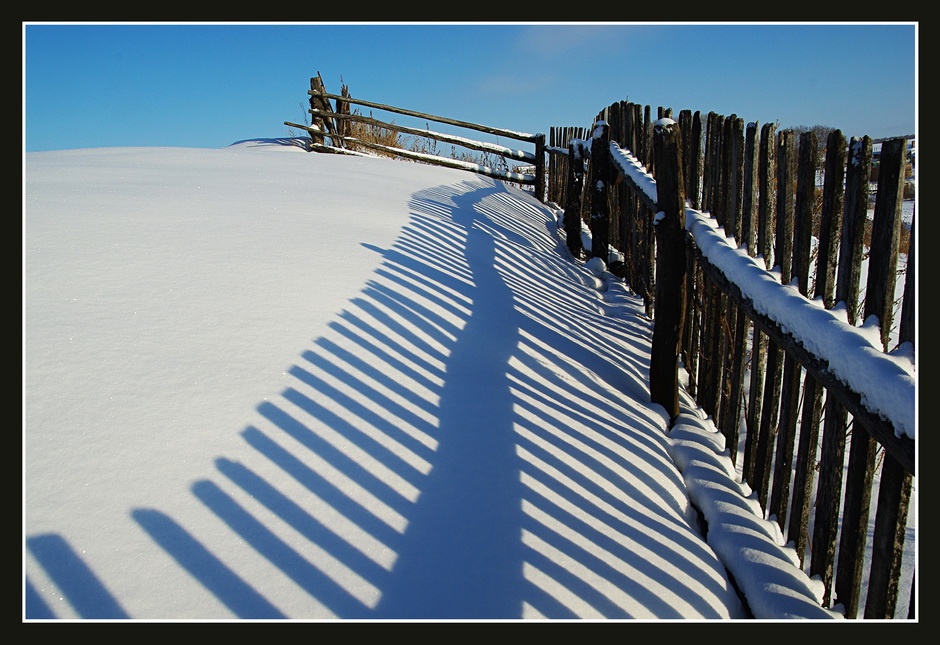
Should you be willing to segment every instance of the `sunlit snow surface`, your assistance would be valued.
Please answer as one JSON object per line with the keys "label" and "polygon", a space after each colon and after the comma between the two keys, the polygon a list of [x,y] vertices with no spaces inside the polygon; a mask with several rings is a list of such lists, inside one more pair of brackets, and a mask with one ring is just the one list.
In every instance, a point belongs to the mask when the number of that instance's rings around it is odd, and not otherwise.
{"label": "sunlit snow surface", "polygon": [[[24,193],[24,617],[31,619],[731,619],[745,616],[720,559],[746,556],[763,572],[759,582],[739,567],[731,570],[758,617],[836,617],[817,606],[817,588],[797,567],[729,470],[714,432],[691,405],[670,436],[664,409],[649,403],[647,380],[651,326],[641,303],[622,282],[568,258],[554,213],[517,188],[461,171],[374,158],[311,154],[294,147],[251,140],[225,149],[90,149],[26,154]],[[699,533],[689,497],[732,524],[711,523],[707,542]]]}

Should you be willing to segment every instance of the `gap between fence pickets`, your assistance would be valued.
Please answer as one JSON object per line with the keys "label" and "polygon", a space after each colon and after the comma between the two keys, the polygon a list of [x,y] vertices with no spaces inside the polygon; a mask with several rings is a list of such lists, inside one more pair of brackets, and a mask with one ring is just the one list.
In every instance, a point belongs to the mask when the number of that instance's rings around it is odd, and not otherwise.
{"label": "gap between fence pickets", "polygon": [[[734,248],[717,228],[717,223],[705,213],[686,208],[686,226],[704,257],[728,278],[753,305],[755,311],[767,317],[802,345],[808,354],[825,363],[834,377],[860,396],[862,406],[871,413],[891,423],[896,437],[915,440],[915,391],[914,366],[909,357],[903,354],[889,354],[879,350],[874,337],[877,330],[869,325],[857,327],[840,318],[835,310],[830,310],[802,295],[794,286],[781,284],[777,278],[741,249]],[[871,378],[872,374],[878,374],[878,388],[866,387],[865,380]]]}
{"label": "gap between fence pickets", "polygon": [[[782,329],[801,341],[811,338],[815,346],[805,348],[808,353],[827,363],[838,379],[861,397],[861,403],[868,411],[889,421],[897,437],[915,440],[915,390],[912,364],[905,364],[905,357],[886,354],[871,341],[869,329],[856,327],[838,318],[835,312],[818,306],[797,291],[781,284],[753,258],[730,245],[710,214],[692,209],[686,205],[686,228],[705,257],[728,277],[754,305],[755,310],[777,323]],[[610,142],[611,152],[618,167],[649,200],[656,204],[657,191],[655,179],[628,149],[620,148],[616,142]],[[858,380],[869,376],[868,371],[857,369],[851,362],[852,353],[849,349],[864,355],[880,373],[886,376],[873,392]],[[793,312],[802,309],[805,317],[826,318],[822,323],[810,321],[813,326],[812,333],[800,333],[799,325],[804,320],[791,317]],[[763,301],[779,299],[786,301],[779,309],[791,319],[779,321],[780,313],[760,305]],[[825,338],[817,339],[813,336],[822,329],[826,330]],[[738,282],[743,275],[747,280],[747,285]]]}

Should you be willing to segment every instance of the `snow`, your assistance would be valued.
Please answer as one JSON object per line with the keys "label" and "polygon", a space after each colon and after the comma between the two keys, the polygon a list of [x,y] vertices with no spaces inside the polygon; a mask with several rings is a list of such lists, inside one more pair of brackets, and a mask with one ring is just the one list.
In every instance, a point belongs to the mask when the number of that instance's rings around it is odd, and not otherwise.
{"label": "snow", "polygon": [[[23,620],[219,621],[224,620],[741,620],[747,616],[726,572],[730,571],[757,619],[841,619],[839,612],[821,608],[819,583],[802,572],[773,522],[762,519],[752,492],[737,479],[720,434],[688,397],[671,433],[665,409],[650,403],[647,382],[651,328],[641,300],[599,263],[580,265],[568,257],[557,213],[510,184],[458,170],[370,157],[315,154],[275,141],[250,139],[224,149],[106,148],[24,154],[23,484]],[[895,398],[871,403],[904,421]],[[703,539],[693,501],[709,524]]]}
{"label": "snow", "polygon": [[687,208],[686,227],[693,235],[704,256],[730,279],[754,305],[755,309],[775,321],[783,331],[790,333],[811,353],[826,362],[833,375],[856,392],[864,393],[862,402],[868,410],[892,422],[897,435],[915,439],[915,369],[909,353],[904,350],[887,354],[881,350],[880,330],[877,317],[872,316],[859,328],[847,322],[844,304],[827,311],[818,299],[810,299],[802,295],[795,284],[780,284],[779,272],[768,271],[762,259],[751,258],[745,248],[735,248],[733,239],[726,236],[715,220],[702,213]]}
{"label": "snow", "polygon": [[[753,258],[726,233],[709,214],[686,207],[686,229],[691,232],[702,254],[741,290],[742,296],[751,301],[757,311],[775,321],[783,331],[789,333],[810,353],[827,362],[830,370],[836,377],[856,392],[863,393],[862,402],[868,410],[891,422],[897,435],[915,439],[915,368],[909,348],[903,346],[890,353],[882,352],[878,318],[872,316],[859,327],[848,324],[843,302],[831,310],[825,309],[820,300],[804,297],[794,284],[781,284],[779,273],[766,266],[762,258]],[[611,153],[622,173],[629,175],[638,188],[656,202],[656,186],[651,174],[631,154],[612,142]],[[672,119],[664,118],[655,122],[657,127],[675,124]]]}

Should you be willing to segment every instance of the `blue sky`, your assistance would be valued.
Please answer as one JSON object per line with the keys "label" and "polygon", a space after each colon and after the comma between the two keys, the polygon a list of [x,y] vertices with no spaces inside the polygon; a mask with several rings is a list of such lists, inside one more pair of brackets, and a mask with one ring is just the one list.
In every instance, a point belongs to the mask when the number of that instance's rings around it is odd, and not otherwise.
{"label": "blue sky", "polygon": [[[603,107],[624,99],[645,105],[735,114],[748,121],[779,122],[781,127],[822,125],[841,129],[848,136],[902,136],[916,132],[918,23],[464,23],[322,23],[164,23],[23,23],[23,128],[25,151],[112,146],[171,146],[220,148],[243,139],[287,136],[285,121],[304,122],[309,78],[320,72],[329,91],[338,93],[343,80],[353,97],[522,132],[548,132],[551,126],[587,126]],[[378,112],[375,117],[411,125],[407,118]],[[432,131],[448,129],[430,122]]]}

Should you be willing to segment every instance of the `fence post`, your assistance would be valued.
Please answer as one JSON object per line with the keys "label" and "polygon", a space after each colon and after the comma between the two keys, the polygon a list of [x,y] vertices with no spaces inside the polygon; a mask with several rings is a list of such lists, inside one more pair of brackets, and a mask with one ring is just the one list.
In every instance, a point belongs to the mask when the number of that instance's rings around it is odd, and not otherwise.
{"label": "fence post", "polygon": [[[322,80],[319,76],[310,78],[310,88],[312,92],[322,93],[325,91],[323,85]],[[322,133],[326,131],[324,121],[320,116],[312,116],[311,121],[311,125]],[[320,99],[318,94],[310,94],[309,102],[311,111],[320,109]],[[311,133],[311,140],[313,144],[318,145],[324,144],[324,136],[321,134],[315,134]]]}
{"label": "fence post", "polygon": [[685,315],[685,275],[686,271],[685,210],[683,190],[681,134],[677,123],[671,119],[660,119],[654,126],[655,171],[658,210],[655,227],[656,243],[656,275],[654,305],[655,316],[651,351],[650,380],[651,401],[665,407],[672,424],[679,413],[678,390],[678,360]]}
{"label": "fence post", "polygon": [[536,172],[535,195],[540,202],[544,202],[546,198],[546,163],[545,159],[546,153],[546,139],[543,133],[535,134],[535,168]]}
{"label": "fence post", "polygon": [[[333,112],[329,99],[324,96],[325,92],[325,86],[322,79],[318,71],[317,77],[310,79],[312,91],[310,101],[311,109],[327,112]],[[337,129],[332,117],[328,117],[323,119],[318,119],[326,128],[327,135],[331,140],[331,145],[335,147],[342,148],[346,147],[342,139],[329,135],[337,135]]]}
{"label": "fence post", "polygon": [[608,122],[599,119],[595,124],[591,148],[590,192],[591,204],[590,226],[591,234],[591,257],[600,257],[606,266],[608,262],[609,248],[609,215],[608,186],[610,182],[610,151]]}
{"label": "fence post", "polygon": [[568,164],[566,194],[566,202],[564,214],[564,226],[566,233],[566,239],[567,247],[573,258],[578,259],[582,256],[583,248],[581,238],[581,214],[580,210],[584,173],[583,147],[581,140],[571,140],[568,145]]}

